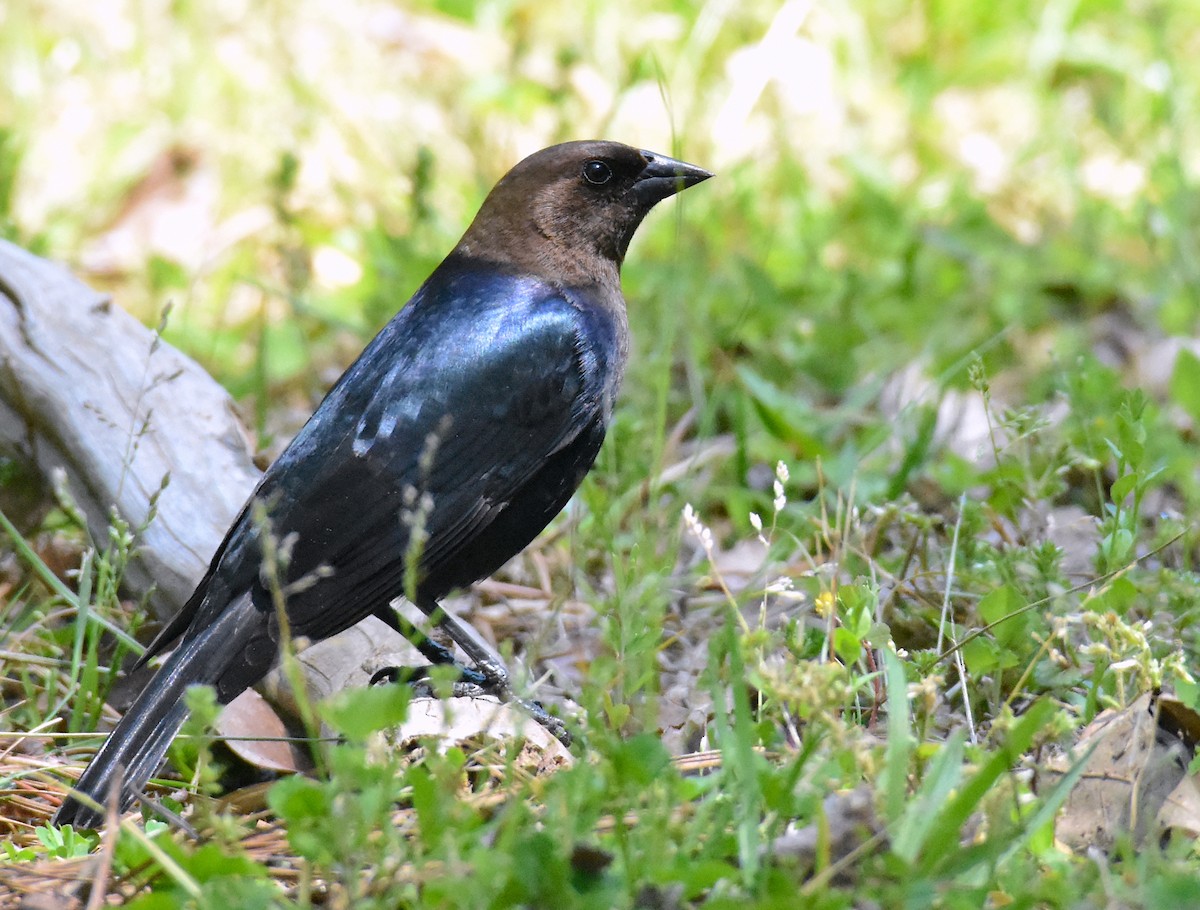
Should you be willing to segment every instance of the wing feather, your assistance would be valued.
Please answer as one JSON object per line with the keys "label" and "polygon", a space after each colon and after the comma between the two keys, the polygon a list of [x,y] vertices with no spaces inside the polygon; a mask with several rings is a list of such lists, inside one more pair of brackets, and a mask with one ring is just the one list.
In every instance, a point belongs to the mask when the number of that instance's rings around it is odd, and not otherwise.
{"label": "wing feather", "polygon": [[[425,288],[394,318],[332,389],[321,406],[265,476],[254,497],[267,505],[273,532],[291,555],[283,578],[293,632],[319,639],[343,630],[404,592],[405,563],[415,521],[424,527],[420,564],[422,573],[451,564],[537,476],[549,459],[606,416],[619,378],[609,361],[617,327],[598,324],[584,299],[530,280],[492,278]],[[270,605],[258,573],[260,552],[249,506],[224,542],[205,592],[193,606],[187,624],[210,621],[226,596],[214,597],[216,582],[235,578],[256,587],[264,609]]]}

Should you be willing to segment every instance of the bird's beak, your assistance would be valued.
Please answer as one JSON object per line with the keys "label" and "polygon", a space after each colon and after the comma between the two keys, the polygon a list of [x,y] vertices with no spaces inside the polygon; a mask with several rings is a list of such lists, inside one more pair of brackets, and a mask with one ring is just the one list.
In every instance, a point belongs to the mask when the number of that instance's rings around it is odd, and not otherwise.
{"label": "bird's beak", "polygon": [[713,174],[697,166],[646,150],[640,150],[647,163],[634,184],[634,192],[647,208],[662,200],[683,190],[710,178]]}

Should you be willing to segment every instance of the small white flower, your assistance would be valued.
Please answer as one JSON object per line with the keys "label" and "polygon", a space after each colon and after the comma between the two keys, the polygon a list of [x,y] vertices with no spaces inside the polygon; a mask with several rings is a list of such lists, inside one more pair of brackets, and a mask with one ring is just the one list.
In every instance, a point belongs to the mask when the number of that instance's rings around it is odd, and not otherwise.
{"label": "small white flower", "polygon": [[711,554],[713,546],[713,537],[711,532],[700,520],[696,512],[690,503],[686,503],[683,512],[683,517],[685,525],[690,533],[697,538],[704,549]]}

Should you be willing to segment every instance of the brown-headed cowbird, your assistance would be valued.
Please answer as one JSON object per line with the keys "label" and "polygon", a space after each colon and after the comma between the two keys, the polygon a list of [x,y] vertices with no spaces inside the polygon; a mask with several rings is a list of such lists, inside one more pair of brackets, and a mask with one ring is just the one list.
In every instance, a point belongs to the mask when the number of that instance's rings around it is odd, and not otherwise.
{"label": "brown-headed cowbird", "polygon": [[[636,229],[654,204],[712,175],[698,167],[614,142],[584,141],[553,146],[524,159],[495,186],[457,246],[335,384],[311,418],[270,468],[224,539],[193,596],[149,647],[143,662],[180,640],[87,768],[75,788],[103,805],[118,775],[122,781],[121,808],[127,808],[159,765],[186,714],[184,691],[195,683],[212,685],[223,705],[260,680],[276,662],[282,634],[272,592],[284,594],[290,635],[322,640],[374,614],[405,630],[389,604],[409,589],[420,609],[443,624],[476,665],[465,677],[507,696],[505,670],[438,609],[438,599],[495,571],[528,544],[567,503],[598,455],[624,369],[628,347],[627,317],[619,279],[620,266]],[[72,797],[58,811],[54,822],[94,828],[103,816]],[[274,579],[263,569],[266,534],[286,558],[276,561]],[[418,645],[435,662],[450,661],[449,651],[417,635]],[[415,585],[405,577],[408,566],[416,565]]]}

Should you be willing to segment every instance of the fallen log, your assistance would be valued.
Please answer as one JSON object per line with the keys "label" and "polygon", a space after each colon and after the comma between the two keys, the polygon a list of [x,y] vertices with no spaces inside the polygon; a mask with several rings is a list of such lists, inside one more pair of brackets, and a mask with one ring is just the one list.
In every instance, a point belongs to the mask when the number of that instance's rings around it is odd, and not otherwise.
{"label": "fallen log", "polygon": [[161,618],[170,615],[186,600],[231,521],[259,479],[249,441],[227,392],[196,363],[62,267],[0,240],[0,453],[46,485],[57,471],[65,474],[67,491],[84,513],[93,540],[105,541],[113,509],[140,534],[138,551],[129,565],[125,581],[132,594],[151,592],[151,602]]}
{"label": "fallen log", "polygon": [[[106,542],[113,512],[138,531],[137,546],[122,582],[127,595],[139,600],[147,596],[160,620],[173,614],[189,597],[225,532],[260,478],[250,443],[230,396],[202,367],[61,266],[0,239],[0,456],[22,481],[16,500],[27,513],[10,518],[34,523],[55,475],[62,476],[66,491],[84,514],[92,540]],[[370,626],[312,646],[301,655],[311,696],[319,698],[331,693],[331,686],[364,685],[379,666],[424,663],[398,634],[373,618]]]}

